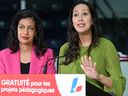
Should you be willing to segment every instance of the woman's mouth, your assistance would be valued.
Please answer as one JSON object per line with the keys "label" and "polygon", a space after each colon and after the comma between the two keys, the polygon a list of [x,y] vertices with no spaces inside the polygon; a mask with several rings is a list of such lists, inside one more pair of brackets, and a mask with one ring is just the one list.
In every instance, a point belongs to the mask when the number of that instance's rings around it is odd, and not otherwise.
{"label": "woman's mouth", "polygon": [[29,37],[23,36],[21,37],[25,40],[29,39]]}
{"label": "woman's mouth", "polygon": [[79,22],[78,27],[82,28],[80,27],[85,27],[85,24],[84,23],[80,23]]}

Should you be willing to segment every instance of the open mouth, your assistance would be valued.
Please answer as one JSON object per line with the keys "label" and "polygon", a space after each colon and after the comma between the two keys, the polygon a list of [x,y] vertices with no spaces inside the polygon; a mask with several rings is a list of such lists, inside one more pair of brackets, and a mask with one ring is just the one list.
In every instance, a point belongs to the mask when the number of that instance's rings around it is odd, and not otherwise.
{"label": "open mouth", "polygon": [[85,24],[84,23],[80,23],[79,22],[78,27],[83,28],[81,27],[85,27]]}

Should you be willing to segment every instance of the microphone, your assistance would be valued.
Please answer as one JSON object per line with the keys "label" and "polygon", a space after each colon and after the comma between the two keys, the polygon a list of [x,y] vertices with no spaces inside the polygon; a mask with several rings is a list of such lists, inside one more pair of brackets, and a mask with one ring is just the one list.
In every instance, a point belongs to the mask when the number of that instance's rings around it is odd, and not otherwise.
{"label": "microphone", "polygon": [[63,57],[65,56],[57,56],[52,58],[51,58],[47,60],[45,65],[44,66],[43,70],[43,74],[47,74],[47,72],[48,62],[51,60],[57,60],[56,63],[57,64],[56,69],[58,73],[58,59]]}

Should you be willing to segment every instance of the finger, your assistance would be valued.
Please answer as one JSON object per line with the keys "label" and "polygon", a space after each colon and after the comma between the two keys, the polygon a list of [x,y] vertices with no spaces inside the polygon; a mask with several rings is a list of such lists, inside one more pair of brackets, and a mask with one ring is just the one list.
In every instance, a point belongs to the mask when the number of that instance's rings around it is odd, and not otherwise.
{"label": "finger", "polygon": [[81,60],[82,64],[84,64],[84,57],[82,55]]}
{"label": "finger", "polygon": [[93,67],[91,56],[89,56],[89,66],[92,67]]}
{"label": "finger", "polygon": [[91,60],[91,56],[89,56],[89,64],[92,64]]}
{"label": "finger", "polygon": [[89,66],[89,63],[88,58],[85,54],[84,59],[84,61],[87,66]]}
{"label": "finger", "polygon": [[85,68],[83,64],[80,65],[80,66],[85,73],[86,73],[86,72]]}
{"label": "finger", "polygon": [[96,61],[94,64],[94,68],[96,71]]}
{"label": "finger", "polygon": [[84,67],[82,63],[80,66],[82,69],[83,71],[84,69]]}

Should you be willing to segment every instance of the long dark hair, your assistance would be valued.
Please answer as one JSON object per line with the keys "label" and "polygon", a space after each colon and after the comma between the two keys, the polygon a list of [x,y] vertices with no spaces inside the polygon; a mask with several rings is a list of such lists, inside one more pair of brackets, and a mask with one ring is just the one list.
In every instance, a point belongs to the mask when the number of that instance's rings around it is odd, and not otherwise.
{"label": "long dark hair", "polygon": [[87,5],[90,11],[93,21],[92,30],[91,28],[92,32],[92,38],[91,43],[87,51],[85,52],[87,52],[87,56],[91,56],[90,55],[92,48],[96,47],[98,45],[99,41],[99,36],[101,35],[101,31],[98,23],[97,17],[95,11],[89,3],[85,1],[78,1],[74,3],[70,10],[69,19],[68,34],[67,34],[69,45],[68,43],[68,48],[65,53],[64,56],[65,54],[65,60],[64,64],[67,65],[71,63],[72,61],[77,59],[80,55],[79,53],[80,49],[79,43],[80,39],[78,33],[73,26],[72,20],[73,10],[75,6],[81,3]]}
{"label": "long dark hair", "polygon": [[44,38],[43,26],[42,25],[41,19],[36,12],[35,12],[31,10],[23,9],[24,10],[19,10],[14,16],[11,23],[9,35],[7,41],[7,45],[8,47],[12,52],[13,53],[17,52],[19,48],[19,42],[17,34],[17,27],[20,20],[24,18],[28,18],[28,17],[33,19],[35,23],[36,32],[36,36],[34,38],[33,44],[35,49],[34,49],[37,56],[38,57],[40,55],[44,55],[44,53],[45,53],[47,49],[45,45]]}

